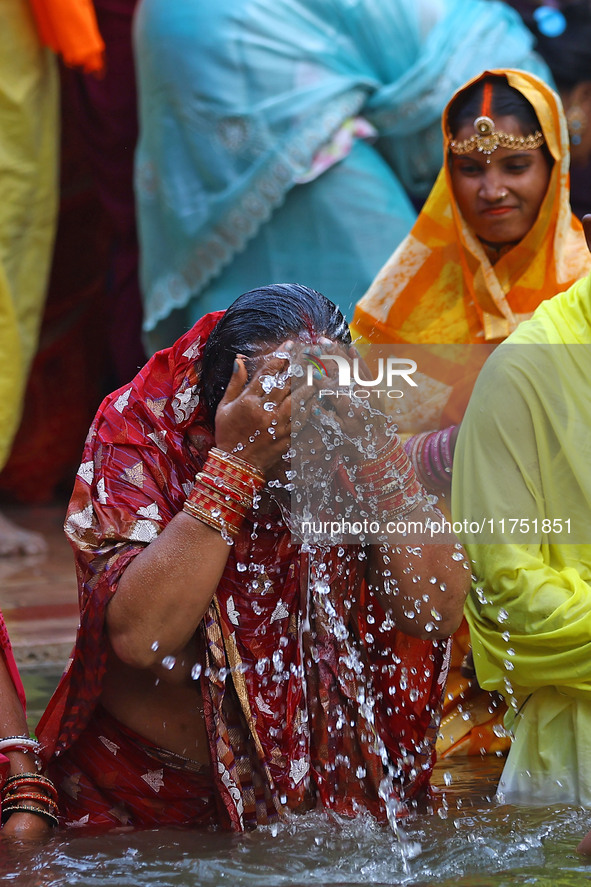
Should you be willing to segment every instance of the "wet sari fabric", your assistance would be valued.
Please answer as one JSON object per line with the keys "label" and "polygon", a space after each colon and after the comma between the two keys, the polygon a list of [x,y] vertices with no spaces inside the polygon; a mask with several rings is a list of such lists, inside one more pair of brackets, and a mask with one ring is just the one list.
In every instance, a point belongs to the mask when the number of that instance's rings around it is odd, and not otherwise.
{"label": "wet sari fabric", "polygon": [[219,818],[210,767],[197,768],[174,754],[164,759],[157,748],[118,722],[101,707],[97,706],[87,727],[78,740],[72,753],[64,756],[50,770],[53,781],[60,786],[60,820],[68,827],[78,828],[90,825],[95,829],[129,826],[140,828],[183,825],[205,826],[214,824]]}
{"label": "wet sari fabric", "polygon": [[[279,510],[273,514],[250,513],[231,549],[222,580],[197,632],[200,653],[194,674],[200,684],[220,824],[238,830],[275,819],[285,809],[303,809],[317,803],[350,815],[362,806],[381,818],[386,814],[383,798],[415,799],[426,793],[434,758],[432,723],[437,715],[446,669],[447,642],[418,641],[397,632],[363,582],[367,554],[361,547],[351,546],[304,552],[292,542]],[[53,770],[68,766],[68,755],[77,755],[76,744],[95,715],[106,666],[105,610],[126,567],[180,510],[214,438],[200,399],[199,362],[205,341],[221,314],[207,315],[171,348],[156,354],[131,383],[104,400],[90,430],[67,515],[66,532],[74,548],[79,585],[81,624],[72,660],[40,724],[38,734]],[[392,782],[384,784],[384,763],[391,772]]]}

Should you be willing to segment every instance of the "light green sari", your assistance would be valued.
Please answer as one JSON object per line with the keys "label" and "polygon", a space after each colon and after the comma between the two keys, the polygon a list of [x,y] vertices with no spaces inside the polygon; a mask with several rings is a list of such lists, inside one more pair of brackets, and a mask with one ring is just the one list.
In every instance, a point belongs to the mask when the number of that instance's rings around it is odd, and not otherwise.
{"label": "light green sari", "polygon": [[453,472],[452,509],[454,520],[474,522],[464,540],[473,563],[476,580],[466,606],[478,679],[483,688],[500,691],[510,704],[506,723],[516,734],[499,787],[507,801],[591,803],[591,433],[591,276],[543,304],[490,357],[478,378],[458,439]]}

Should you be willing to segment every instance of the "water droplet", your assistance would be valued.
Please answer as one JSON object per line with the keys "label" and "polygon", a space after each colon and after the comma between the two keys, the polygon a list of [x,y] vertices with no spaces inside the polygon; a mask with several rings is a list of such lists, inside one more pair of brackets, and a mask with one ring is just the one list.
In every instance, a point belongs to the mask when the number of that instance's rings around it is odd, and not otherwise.
{"label": "water droplet", "polygon": [[191,678],[194,680],[198,680],[201,674],[202,668],[201,664],[197,663],[195,663],[192,668],[191,671]]}
{"label": "water droplet", "polygon": [[162,664],[166,669],[171,670],[173,669],[176,663],[176,658],[172,656],[165,656],[162,660]]}
{"label": "water droplet", "polygon": [[480,604],[485,605],[488,603],[487,599],[484,593],[484,590],[482,586],[475,586],[475,592],[477,597]]}
{"label": "water droplet", "polygon": [[151,650],[155,652],[156,651],[159,649],[159,643],[157,640],[153,642],[151,646]]}
{"label": "water droplet", "polygon": [[269,662],[269,658],[263,657],[256,662],[255,666],[255,670],[258,675],[262,676],[266,669]]}

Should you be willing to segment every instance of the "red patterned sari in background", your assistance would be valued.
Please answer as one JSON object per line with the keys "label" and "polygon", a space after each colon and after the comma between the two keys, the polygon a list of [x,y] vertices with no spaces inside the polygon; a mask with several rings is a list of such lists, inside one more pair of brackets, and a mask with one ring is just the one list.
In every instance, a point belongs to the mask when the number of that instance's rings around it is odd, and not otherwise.
{"label": "red patterned sari in background", "polygon": [[[219,825],[239,830],[270,821],[287,809],[305,809],[318,804],[347,815],[363,807],[382,820],[386,815],[384,797],[406,802],[426,795],[434,759],[432,724],[438,713],[447,665],[447,642],[417,641],[394,630],[363,581],[367,555],[361,546],[333,547],[306,553],[293,543],[279,510],[273,515],[250,513],[233,545],[218,589],[198,629],[195,679],[199,681],[212,766],[210,775]],[[107,656],[105,609],[126,567],[179,511],[214,440],[200,396],[200,361],[204,344],[222,313],[207,315],[169,349],[156,354],[132,381],[104,400],[90,430],[67,516],[66,531],[75,551],[79,588],[81,624],[72,660],[40,723],[38,735],[67,809],[72,778],[68,756],[97,754],[112,741],[89,726],[102,717],[99,703]],[[172,801],[159,808],[157,822],[195,824],[196,816],[184,814]],[[164,764],[137,779],[144,793],[159,792],[168,772]],[[89,795],[86,811],[78,805],[76,826],[104,824]],[[108,799],[113,808],[122,802],[123,789],[113,776]],[[125,821],[133,826],[151,821],[132,811]],[[393,778],[384,783],[385,763]],[[166,760],[166,750],[149,749]],[[125,751],[115,742],[117,757]]]}
{"label": "red patterned sari in background", "polygon": [[[0,653],[9,676],[11,678],[24,711],[25,709],[25,696],[24,691],[14,658],[7,629],[1,611],[0,612]],[[9,771],[9,761],[7,757],[0,752],[0,787]]]}
{"label": "red patterned sari in background", "polygon": [[7,670],[11,678],[24,709],[25,707],[25,696],[24,691],[14,658],[13,652],[8,633],[1,611],[0,612],[0,653],[2,656]]}

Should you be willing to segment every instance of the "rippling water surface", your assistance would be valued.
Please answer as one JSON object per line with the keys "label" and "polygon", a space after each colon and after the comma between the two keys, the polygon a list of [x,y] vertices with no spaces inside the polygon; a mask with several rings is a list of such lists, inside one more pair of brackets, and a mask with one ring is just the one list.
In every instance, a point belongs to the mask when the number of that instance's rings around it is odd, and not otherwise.
{"label": "rippling water surface", "polygon": [[[279,887],[379,885],[469,885],[473,887],[504,887],[508,885],[543,885],[547,887],[572,887],[591,884],[591,864],[574,852],[576,845],[591,825],[591,812],[570,806],[518,807],[497,804],[492,797],[502,762],[493,757],[456,759],[437,766],[435,776],[437,791],[432,815],[420,815],[401,824],[400,841],[384,826],[363,815],[351,821],[321,812],[292,817],[279,826],[261,828],[245,835],[183,831],[169,829],[101,835],[56,833],[43,847],[33,848],[0,842],[0,884],[18,887],[145,887]],[[26,676],[26,682],[33,691],[35,682]]]}

